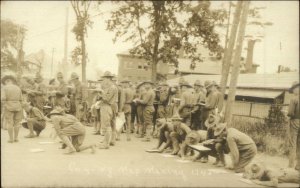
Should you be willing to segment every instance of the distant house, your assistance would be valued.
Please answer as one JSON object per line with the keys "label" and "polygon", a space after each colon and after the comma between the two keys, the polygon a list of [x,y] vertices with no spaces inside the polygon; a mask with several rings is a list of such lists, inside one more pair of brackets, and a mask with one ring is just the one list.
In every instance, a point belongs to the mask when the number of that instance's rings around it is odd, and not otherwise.
{"label": "distant house", "polygon": [[[187,75],[217,75],[221,74],[222,64],[222,60],[217,58],[204,47],[199,47],[198,51],[201,51],[201,57],[203,60],[203,62],[198,62],[193,65],[192,60],[188,58],[181,52],[178,59],[178,67],[176,67],[172,64],[165,64],[161,62],[156,66],[158,66],[157,70],[159,74],[160,73],[167,75],[168,80],[169,79]],[[151,67],[148,66],[146,60],[130,54],[128,51],[121,53],[117,54],[119,62],[119,66],[118,73],[120,79],[128,79],[132,81],[136,81],[149,80],[151,79]],[[244,61],[241,61],[241,73],[256,73],[256,70],[259,65],[253,64],[250,69],[246,70]]]}
{"label": "distant house", "polygon": [[[240,115],[249,115],[257,117],[266,117],[268,113],[271,104],[278,102],[281,104],[285,105],[289,104],[290,99],[291,95],[288,91],[293,82],[299,80],[299,72],[283,72],[285,73],[265,74],[240,74],[238,80],[236,94],[236,101],[233,114]],[[192,84],[198,79],[204,82],[207,80],[211,80],[219,83],[222,75],[189,75],[182,77],[191,84]],[[174,85],[178,84],[178,78],[168,80],[168,84]],[[225,94],[225,99],[227,98],[229,83],[229,81],[227,87]],[[230,81],[230,76],[228,80]]]}

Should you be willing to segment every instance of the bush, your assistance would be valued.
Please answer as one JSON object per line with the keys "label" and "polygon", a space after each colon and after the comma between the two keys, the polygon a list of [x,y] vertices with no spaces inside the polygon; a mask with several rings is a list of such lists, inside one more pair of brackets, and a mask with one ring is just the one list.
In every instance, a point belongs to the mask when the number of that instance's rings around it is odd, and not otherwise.
{"label": "bush", "polygon": [[233,127],[245,133],[251,137],[253,139],[257,146],[259,152],[264,152],[271,155],[287,155],[288,153],[286,138],[286,122],[277,123],[275,127],[270,121],[262,119],[253,118],[251,117],[233,116],[233,118],[229,127]]}

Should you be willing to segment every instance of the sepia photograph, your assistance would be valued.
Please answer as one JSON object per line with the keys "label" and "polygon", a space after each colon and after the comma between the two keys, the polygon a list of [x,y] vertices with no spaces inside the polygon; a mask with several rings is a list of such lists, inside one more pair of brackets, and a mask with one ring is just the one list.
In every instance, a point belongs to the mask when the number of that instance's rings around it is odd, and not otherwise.
{"label": "sepia photograph", "polygon": [[234,187],[238,188],[269,187],[300,188],[300,153],[299,10],[299,1],[241,1],[192,0],[166,1],[161,0],[133,1],[71,0],[59,1],[17,1],[1,0],[1,188],[118,187]]}

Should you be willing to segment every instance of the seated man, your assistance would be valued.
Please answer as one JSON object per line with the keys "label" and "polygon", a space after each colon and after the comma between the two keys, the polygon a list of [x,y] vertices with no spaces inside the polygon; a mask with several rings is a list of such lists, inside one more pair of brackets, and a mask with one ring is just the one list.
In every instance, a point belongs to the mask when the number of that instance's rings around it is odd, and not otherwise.
{"label": "seated man", "polygon": [[156,148],[157,149],[159,149],[164,142],[166,144],[157,152],[161,153],[166,149],[170,147],[171,147],[172,142],[171,141],[170,134],[173,130],[174,132],[173,124],[167,120],[163,118],[158,118],[156,122],[157,122],[156,125],[159,135],[158,140],[158,144]]}
{"label": "seated man", "polygon": [[[24,102],[23,107],[27,114],[27,122],[22,123],[22,126],[30,131],[29,135],[25,136],[27,138],[32,138],[36,136],[39,136],[42,130],[45,129],[46,123],[45,118],[42,112],[36,107],[31,106],[31,104],[29,103],[25,103]],[[34,132],[35,130],[36,134],[35,136]]]}
{"label": "seated man", "polygon": [[187,134],[191,132],[191,130],[186,124],[182,123],[182,117],[181,119],[179,115],[176,115],[171,118],[174,127],[174,131],[170,133],[170,137],[172,142],[173,148],[173,152],[170,154],[175,155],[177,155],[180,149],[179,144],[180,143],[182,143],[185,139]]}
{"label": "seated man", "polygon": [[85,133],[85,128],[80,122],[77,118],[72,115],[68,114],[65,114],[63,109],[61,108],[56,108],[56,109],[50,112],[49,116],[51,119],[55,130],[60,139],[68,146],[69,150],[69,151],[64,154],[72,154],[76,152],[76,151],[79,152],[87,149],[91,149],[92,153],[95,153],[95,145],[83,146],[82,145],[85,137],[86,131]]}
{"label": "seated man", "polygon": [[257,152],[257,149],[255,144],[253,140],[247,135],[234,128],[228,128],[226,127],[226,123],[221,123],[216,126],[214,133],[214,136],[219,136],[217,137],[226,139],[230,152],[233,166],[232,167],[228,167],[226,168],[233,169],[234,169],[236,173],[240,173],[245,171],[244,167],[250,163],[255,156]]}
{"label": "seated man", "polygon": [[[197,130],[199,131],[192,131],[189,133],[187,135],[180,149],[179,156],[180,156],[184,159],[186,156],[188,149],[188,145],[195,145],[202,142],[206,140],[207,131],[201,130]],[[193,150],[189,150],[192,152],[193,154]]]}
{"label": "seated man", "polygon": [[299,172],[293,169],[267,169],[264,164],[260,163],[255,163],[250,166],[250,167],[248,172],[244,173],[243,177],[247,179],[251,179],[253,183],[265,186],[278,187],[278,183],[294,183],[299,184],[300,182],[300,176]]}

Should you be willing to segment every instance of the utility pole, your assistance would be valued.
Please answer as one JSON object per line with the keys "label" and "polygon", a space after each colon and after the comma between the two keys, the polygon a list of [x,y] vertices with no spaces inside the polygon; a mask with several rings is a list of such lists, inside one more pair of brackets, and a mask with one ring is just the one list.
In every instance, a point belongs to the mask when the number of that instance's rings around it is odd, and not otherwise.
{"label": "utility pole", "polygon": [[[224,49],[226,50],[227,49],[228,39],[229,30],[230,24],[231,10],[232,3],[233,2],[229,1],[229,8],[228,15],[227,26],[226,35]],[[223,61],[224,63],[224,59],[223,57]]]}
{"label": "utility pole", "polygon": [[69,9],[67,6],[66,11],[65,27],[65,33],[64,48],[64,56],[62,65],[63,69],[64,74],[66,70],[65,70],[67,66],[68,49],[68,21]]}
{"label": "utility pole", "polygon": [[52,57],[51,70],[51,79],[53,75],[53,61],[54,51],[55,49],[53,47],[52,52]]}
{"label": "utility pole", "polygon": [[229,123],[230,124],[232,112],[232,108],[234,104],[235,100],[235,96],[238,78],[240,69],[241,55],[243,44],[248,15],[248,13],[250,1],[245,1],[243,4],[241,20],[239,26],[239,30],[237,38],[237,42],[235,50],[233,66],[231,73],[231,77],[227,101],[225,113],[225,122]]}
{"label": "utility pole", "polygon": [[234,16],[232,27],[230,33],[230,38],[228,43],[228,47],[226,48],[225,53],[223,59],[222,74],[220,83],[221,89],[221,91],[224,97],[225,94],[227,83],[229,73],[231,65],[233,51],[236,38],[237,31],[240,20],[241,11],[242,9],[243,1],[238,1],[237,4]]}

